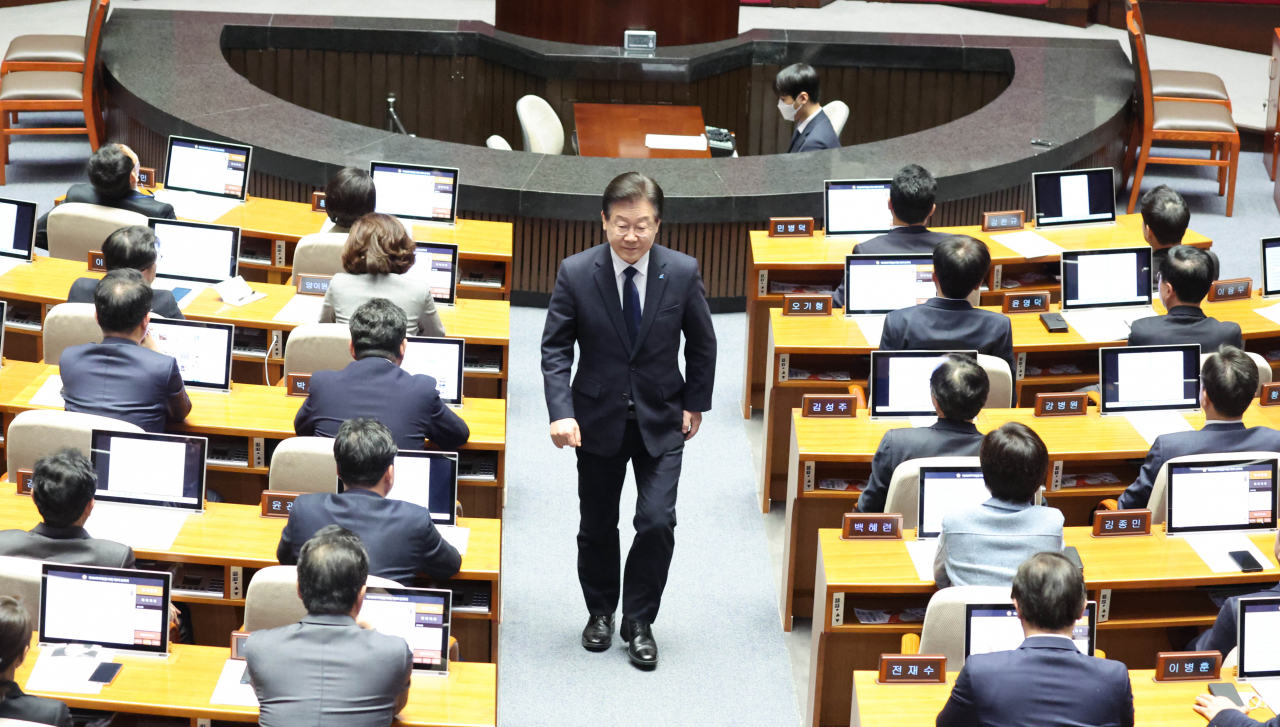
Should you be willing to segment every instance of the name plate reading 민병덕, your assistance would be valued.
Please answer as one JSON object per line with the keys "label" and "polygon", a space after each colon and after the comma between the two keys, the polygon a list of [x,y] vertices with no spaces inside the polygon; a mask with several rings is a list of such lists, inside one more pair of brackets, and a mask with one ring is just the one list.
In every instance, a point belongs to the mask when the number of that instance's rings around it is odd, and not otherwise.
{"label": "name plate reading \ubbfc\ubcd1\ub355", "polygon": [[263,491],[261,505],[261,517],[289,518],[294,500],[302,493],[275,491]]}
{"label": "name plate reading \ubbfc\ubcd1\ub355", "polygon": [[1026,292],[1005,292],[1002,304],[1002,312],[1006,314],[1023,313],[1041,313],[1049,311],[1050,297],[1049,291],[1030,291]]}
{"label": "name plate reading \ubbfc\ubcd1\ub355", "polygon": [[814,233],[814,219],[810,217],[770,217],[767,237],[812,237]]}
{"label": "name plate reading \ubbfc\ubcd1\ub355", "polygon": [[828,395],[819,395],[807,394],[802,398],[802,417],[830,417],[835,418],[856,417],[857,396],[850,394]]}
{"label": "name plate reading \ubbfc\ubcd1\ub355", "polygon": [[1158,652],[1154,680],[1158,682],[1195,681],[1214,681],[1219,680],[1222,662],[1222,654],[1217,651],[1201,651],[1197,652]]}
{"label": "name plate reading \ubbfc\ubcd1\ub355", "polygon": [[1034,416],[1039,417],[1083,415],[1087,413],[1088,394],[1081,392],[1073,392],[1069,393],[1037,393]]}
{"label": "name plate reading \ubbfc\ubcd1\ub355", "polygon": [[288,396],[308,396],[311,374],[291,373],[287,375],[286,387]]}
{"label": "name plate reading \ubbfc\ubcd1\ub355", "polygon": [[903,515],[895,513],[845,513],[843,522],[841,539],[845,540],[866,539],[902,539],[902,531]]}
{"label": "name plate reading \ubbfc\ubcd1\ub355", "polygon": [[1145,535],[1151,534],[1151,511],[1147,509],[1135,509],[1133,510],[1117,510],[1113,511],[1101,510],[1095,512],[1092,536],[1097,537]]}
{"label": "name plate reading \ubbfc\ubcd1\ub355", "polygon": [[925,655],[881,654],[877,684],[940,684],[946,682],[946,657],[942,655]]}
{"label": "name plate reading \ubbfc\ubcd1\ub355", "polygon": [[87,257],[87,270],[93,272],[106,272],[104,254],[100,251],[89,251]]}
{"label": "name plate reading \ubbfc\ubcd1\ub355", "polygon": [[312,193],[311,206],[312,211],[319,212],[326,212],[326,207],[325,203],[326,197],[325,193],[320,191],[316,191]]}
{"label": "name plate reading \ubbfc\ubcd1\ub355", "polygon": [[1208,301],[1213,302],[1246,299],[1250,298],[1252,293],[1252,280],[1248,278],[1239,278],[1241,279],[1223,280],[1214,281],[1208,295]]}
{"label": "name plate reading \ubbfc\ubcd1\ub355", "polygon": [[1259,398],[1259,406],[1271,406],[1280,405],[1280,382],[1263,384]]}
{"label": "name plate reading \ubbfc\ubcd1\ub355", "polygon": [[17,473],[16,492],[20,495],[32,495],[32,490],[33,470],[18,469]]}
{"label": "name plate reading \ubbfc\ubcd1\ub355", "polygon": [[997,232],[1021,229],[1024,225],[1024,211],[1020,210],[1013,211],[989,212],[983,212],[982,231],[987,232]]}
{"label": "name plate reading \ubbfc\ubcd1\ub355", "polygon": [[784,295],[783,316],[823,316],[831,314],[832,306],[832,296],[821,294],[790,294]]}

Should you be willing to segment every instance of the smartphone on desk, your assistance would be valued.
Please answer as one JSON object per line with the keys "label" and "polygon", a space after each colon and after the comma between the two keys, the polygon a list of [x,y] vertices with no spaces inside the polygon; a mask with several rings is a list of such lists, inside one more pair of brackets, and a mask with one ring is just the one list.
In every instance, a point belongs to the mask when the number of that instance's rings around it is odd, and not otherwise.
{"label": "smartphone on desk", "polygon": [[1049,333],[1066,333],[1069,329],[1068,324],[1063,316],[1059,313],[1042,313],[1039,317],[1042,323]]}
{"label": "smartphone on desk", "polygon": [[1240,568],[1243,573],[1261,572],[1264,568],[1249,551],[1230,551],[1229,555]]}
{"label": "smartphone on desk", "polygon": [[1225,697],[1232,700],[1237,706],[1244,707],[1243,701],[1234,685],[1229,683],[1210,683],[1208,687],[1210,694],[1216,697]]}
{"label": "smartphone on desk", "polygon": [[102,662],[98,666],[88,679],[92,683],[99,683],[104,685],[108,685],[112,683],[122,668],[124,664],[111,662]]}

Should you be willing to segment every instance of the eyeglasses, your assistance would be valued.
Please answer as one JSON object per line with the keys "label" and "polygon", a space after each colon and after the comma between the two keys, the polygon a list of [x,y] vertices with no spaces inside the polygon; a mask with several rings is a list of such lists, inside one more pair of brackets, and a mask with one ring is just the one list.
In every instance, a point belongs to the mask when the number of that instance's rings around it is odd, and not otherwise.
{"label": "eyeglasses", "polygon": [[648,225],[643,224],[633,227],[626,224],[614,224],[609,227],[616,236],[624,238],[633,234],[638,238],[646,238],[653,234],[655,228]]}

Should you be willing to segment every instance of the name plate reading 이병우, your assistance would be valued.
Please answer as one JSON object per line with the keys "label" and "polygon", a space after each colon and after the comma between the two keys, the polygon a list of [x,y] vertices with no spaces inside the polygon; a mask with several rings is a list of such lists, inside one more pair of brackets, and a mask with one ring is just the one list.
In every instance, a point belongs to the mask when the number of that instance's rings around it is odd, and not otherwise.
{"label": "name plate reading \uc774\ubcd1\uc6b0", "polygon": [[770,217],[767,237],[812,237],[814,233],[814,219],[810,217]]}
{"label": "name plate reading \uc774\ubcd1\uc6b0", "polygon": [[1088,394],[1083,392],[1072,392],[1068,393],[1037,393],[1034,416],[1039,417],[1083,415],[1087,413]]}
{"label": "name plate reading \uc774\ubcd1\uc6b0", "polygon": [[784,296],[783,316],[823,316],[831,314],[832,306],[832,296],[824,294],[789,294]]}
{"label": "name plate reading \uc774\ubcd1\uc6b0", "polygon": [[1214,681],[1219,680],[1222,662],[1222,654],[1217,651],[1202,651],[1198,652],[1158,652],[1154,680],[1158,682],[1193,681]]}
{"label": "name plate reading \uc774\ubcd1\uc6b0", "polygon": [[1092,536],[1096,537],[1149,535],[1151,531],[1151,511],[1147,509],[1136,509],[1132,510],[1117,510],[1113,511],[1101,510],[1094,513],[1094,519]]}
{"label": "name plate reading \uc774\ubcd1\uc6b0", "polygon": [[857,396],[849,394],[817,395],[809,394],[802,398],[802,417],[831,417],[835,418],[856,417]]}
{"label": "name plate reading \uc774\ubcd1\uc6b0", "polygon": [[1252,280],[1248,278],[1239,278],[1241,279],[1223,280],[1214,281],[1208,295],[1208,301],[1213,302],[1246,299],[1250,298],[1252,293]]}
{"label": "name plate reading \uc774\ubcd1\uc6b0", "polygon": [[903,515],[895,513],[846,513],[844,517],[841,538],[845,540],[864,539],[902,539],[902,531]]}
{"label": "name plate reading \uc774\ubcd1\uc6b0", "polygon": [[882,654],[880,658],[877,684],[940,684],[946,682],[946,657],[942,655],[928,655]]}
{"label": "name plate reading \uc774\ubcd1\uc6b0", "polygon": [[1029,291],[1025,292],[1005,292],[1002,304],[1002,312],[1006,314],[1019,313],[1040,313],[1049,311],[1050,297],[1049,291]]}

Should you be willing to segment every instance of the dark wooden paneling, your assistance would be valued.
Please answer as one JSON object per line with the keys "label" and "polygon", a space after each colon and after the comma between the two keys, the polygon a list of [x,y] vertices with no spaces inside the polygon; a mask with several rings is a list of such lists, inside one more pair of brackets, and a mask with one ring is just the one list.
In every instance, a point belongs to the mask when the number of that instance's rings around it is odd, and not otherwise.
{"label": "dark wooden paneling", "polygon": [[495,27],[499,30],[533,38],[586,45],[621,46],[624,30],[654,30],[661,46],[685,45],[726,40],[738,35],[738,0],[685,0],[676,7],[668,0],[636,0],[602,3],[597,0],[497,0],[495,8]]}

